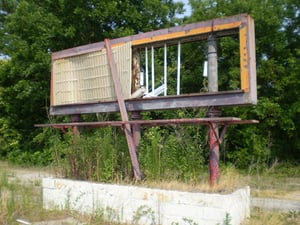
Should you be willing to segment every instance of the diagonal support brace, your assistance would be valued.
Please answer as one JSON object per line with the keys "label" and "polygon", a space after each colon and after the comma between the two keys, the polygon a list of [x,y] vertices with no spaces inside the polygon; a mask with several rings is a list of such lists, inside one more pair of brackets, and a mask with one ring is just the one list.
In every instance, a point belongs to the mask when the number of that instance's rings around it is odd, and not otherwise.
{"label": "diagonal support brace", "polygon": [[[127,110],[125,104],[124,98],[123,97],[122,90],[120,82],[118,75],[117,69],[113,55],[112,50],[111,44],[109,39],[105,39],[105,44],[107,52],[107,55],[111,72],[114,84],[114,86],[117,97],[118,104],[119,106],[122,119],[123,122],[129,122]],[[136,147],[134,143],[133,136],[131,128],[131,126],[129,123],[125,123],[124,128],[125,133],[129,150],[132,163],[134,172],[135,179],[137,180],[141,180],[141,173],[139,164],[137,156]]]}
{"label": "diagonal support brace", "polygon": [[217,134],[214,128],[214,124],[213,126],[214,123],[210,122],[208,124],[213,133],[216,138],[217,136],[217,141],[219,145],[221,145],[225,137],[226,132],[230,124],[224,124],[224,126],[220,135]]}

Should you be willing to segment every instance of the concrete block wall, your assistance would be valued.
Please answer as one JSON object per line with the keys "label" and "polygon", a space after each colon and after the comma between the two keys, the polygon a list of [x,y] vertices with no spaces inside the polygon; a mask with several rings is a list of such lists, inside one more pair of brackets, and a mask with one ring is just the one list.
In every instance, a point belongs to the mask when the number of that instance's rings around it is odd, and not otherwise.
{"label": "concrete block wall", "polygon": [[103,184],[69,180],[65,179],[45,178],[43,181],[43,194],[44,208],[49,209],[57,208],[62,209],[69,209],[88,214],[96,213],[102,211],[108,220],[118,222],[126,222],[130,224],[161,225],[201,224],[210,225],[222,225],[226,223],[226,218],[230,218],[230,225],[236,225],[241,224],[245,218],[250,217],[250,191],[249,187],[239,189],[229,194],[215,194],[192,192],[187,192],[147,188],[132,186]]}

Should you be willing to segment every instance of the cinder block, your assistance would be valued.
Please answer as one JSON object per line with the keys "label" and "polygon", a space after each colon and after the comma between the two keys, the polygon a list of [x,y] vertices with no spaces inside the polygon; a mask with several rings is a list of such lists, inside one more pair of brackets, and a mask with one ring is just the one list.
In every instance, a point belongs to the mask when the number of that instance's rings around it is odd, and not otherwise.
{"label": "cinder block", "polygon": [[47,209],[55,208],[76,210],[80,213],[86,213],[93,214],[100,210],[104,211],[109,219],[119,222],[148,225],[149,224],[158,224],[167,225],[192,223],[210,225],[223,224],[226,219],[226,215],[230,217],[230,224],[235,225],[240,225],[245,218],[250,216],[250,191],[249,187],[239,189],[230,194],[217,194],[186,192],[156,189],[122,185],[110,185],[93,183],[89,182],[75,181],[63,179],[45,178],[43,181],[43,195],[44,207]]}

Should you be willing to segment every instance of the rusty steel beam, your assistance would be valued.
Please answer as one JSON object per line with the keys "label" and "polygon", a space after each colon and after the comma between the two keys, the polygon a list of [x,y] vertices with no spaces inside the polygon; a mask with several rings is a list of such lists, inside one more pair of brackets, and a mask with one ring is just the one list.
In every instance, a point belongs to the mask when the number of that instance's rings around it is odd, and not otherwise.
{"label": "rusty steel beam", "polygon": [[[193,40],[197,36],[201,39],[202,34],[206,40],[208,33],[215,33],[219,36],[226,36],[236,34],[240,27],[241,26],[248,27],[248,24],[252,21],[249,15],[245,14],[240,14],[233,16],[213,19],[211,20],[198,22],[159,30],[143,33],[138,34],[130,36],[113,39],[111,41],[112,46],[122,45],[127,42],[132,42],[132,46],[143,46],[147,45],[149,46],[156,45],[160,47],[169,42],[174,43],[174,40],[182,39],[186,38],[186,41]],[[52,58],[53,60],[61,58],[70,57],[74,56],[88,53],[100,50],[106,47],[104,41],[72,48],[52,53]],[[235,30],[232,32],[228,31]]]}
{"label": "rusty steel beam", "polygon": [[[88,122],[84,122],[66,123],[44,124],[36,124],[35,127],[42,127],[65,128],[71,128],[75,126],[82,127],[88,127],[92,128],[110,126],[121,127],[126,124],[135,125],[133,124],[144,126],[167,126],[184,124],[193,125],[197,124],[202,125],[209,125],[212,123],[216,123],[222,125],[227,125],[250,124],[256,124],[260,122],[256,120],[243,120],[239,118],[233,117],[214,117],[212,118],[190,118],[172,119],[150,120],[143,120],[121,121],[110,121]],[[223,134],[221,137],[225,135]]]}
{"label": "rusty steel beam", "polygon": [[[185,108],[193,108],[213,106],[230,106],[238,104],[241,105],[251,105],[251,103],[245,104],[249,99],[248,95],[240,90],[235,91],[231,91],[212,93],[190,94],[183,95],[177,96],[162,96],[147,98],[125,100],[125,104],[128,112],[137,111],[142,111],[165,110]],[[104,113],[119,112],[119,107],[117,101],[111,102],[99,102],[84,104],[78,104],[55,106],[50,107],[50,115],[66,115],[79,114]]]}
{"label": "rusty steel beam", "polygon": [[110,68],[113,80],[118,103],[120,110],[122,121],[125,122],[125,132],[126,137],[129,150],[131,159],[136,180],[141,180],[141,173],[139,164],[137,156],[136,147],[134,142],[131,128],[130,124],[126,123],[128,120],[129,122],[127,111],[122,92],[122,89],[120,81],[118,75],[118,73],[115,61],[113,56],[112,47],[109,39],[105,39],[105,44]]}

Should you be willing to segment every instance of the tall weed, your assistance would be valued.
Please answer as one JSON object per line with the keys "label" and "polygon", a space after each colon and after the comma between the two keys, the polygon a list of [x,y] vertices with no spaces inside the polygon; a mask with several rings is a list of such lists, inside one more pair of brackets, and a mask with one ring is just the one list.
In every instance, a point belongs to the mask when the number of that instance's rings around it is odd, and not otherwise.
{"label": "tall weed", "polygon": [[[129,179],[133,176],[130,157],[124,133],[119,128],[109,127],[90,130],[83,130],[79,136],[73,137],[73,133],[71,132],[64,136],[56,135],[50,139],[52,143],[51,147],[56,165],[64,169],[63,173],[69,177],[78,179],[109,182]],[[144,129],[142,133],[142,137],[138,151],[139,159],[142,170],[147,179],[153,180],[168,179],[177,179],[183,181],[189,181],[198,180],[202,170],[206,168],[205,161],[209,153],[206,148],[207,140],[206,135],[208,129],[204,126],[183,126],[178,126],[156,127]],[[204,111],[185,111],[174,111],[170,117],[180,118],[203,117]],[[154,115],[150,114],[144,116],[144,118],[151,119],[160,115],[159,113]]]}
{"label": "tall weed", "polygon": [[[174,126],[175,127],[163,128],[159,128],[157,127],[148,129],[144,134],[143,140],[142,140],[139,152],[141,164],[148,178],[153,180],[158,179],[175,179],[183,181],[197,180],[204,166],[205,156],[203,145],[203,139],[200,134],[196,139],[195,134],[191,136],[190,132],[196,133],[199,128],[184,127],[186,128]],[[189,132],[185,132],[189,130]]]}
{"label": "tall weed", "polygon": [[122,179],[130,175],[128,174],[130,163],[130,159],[126,148],[123,141],[124,137],[122,134],[111,127],[101,128],[103,129],[89,130],[83,132],[74,138],[72,132],[59,139],[53,139],[53,152],[56,164],[59,168],[63,168],[63,173],[67,176],[73,178],[85,180],[89,180],[110,182],[114,180]]}

